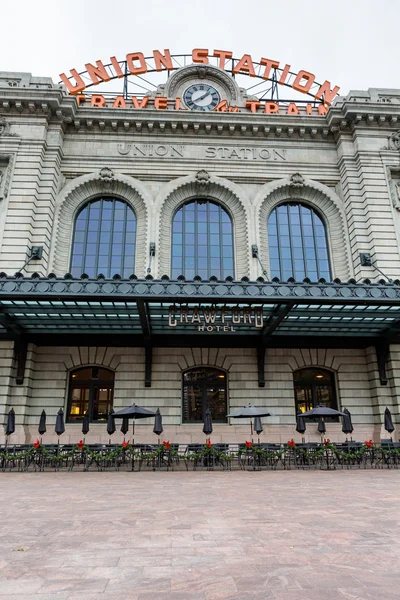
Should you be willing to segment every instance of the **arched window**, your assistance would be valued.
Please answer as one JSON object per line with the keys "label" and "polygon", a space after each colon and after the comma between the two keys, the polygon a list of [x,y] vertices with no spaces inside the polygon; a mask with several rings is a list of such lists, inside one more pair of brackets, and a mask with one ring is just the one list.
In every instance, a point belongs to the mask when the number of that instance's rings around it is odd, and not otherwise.
{"label": "arched window", "polygon": [[310,410],[318,405],[323,405],[337,410],[337,401],[335,379],[333,372],[321,368],[313,367],[311,368],[306,368],[295,371],[293,375],[294,379],[295,403],[296,414]]}
{"label": "arched window", "polygon": [[227,422],[227,376],[225,372],[219,369],[210,367],[196,367],[183,373],[183,416],[182,421],[187,423],[201,421],[204,419],[204,415],[206,408],[210,409],[213,421],[223,423]]}
{"label": "arched window", "polygon": [[91,201],[83,207],[77,215],[75,224],[70,269],[73,276],[80,276],[83,272],[94,278],[101,273],[106,277],[111,277],[115,274],[119,274],[124,278],[134,273],[135,255],[136,221],[136,216],[133,210],[126,202],[113,198],[105,197]]}
{"label": "arched window", "polygon": [[114,377],[114,373],[108,369],[97,367],[86,367],[75,370],[70,374],[67,416],[67,420],[71,422],[81,421],[88,410],[91,421],[105,421],[113,405]]}
{"label": "arched window", "polygon": [[270,214],[268,220],[268,233],[271,277],[277,277],[282,280],[286,280],[290,277],[294,277],[298,282],[307,277],[312,281],[317,281],[321,278],[331,281],[331,273],[329,261],[327,238],[324,223],[315,211],[306,205],[291,202],[278,205]]}
{"label": "arched window", "polygon": [[173,219],[172,232],[172,278],[176,279],[181,274],[190,279],[197,275],[205,279],[215,275],[218,279],[223,279],[228,276],[234,276],[233,230],[230,216],[219,204],[206,200],[199,199],[186,203],[177,210]]}

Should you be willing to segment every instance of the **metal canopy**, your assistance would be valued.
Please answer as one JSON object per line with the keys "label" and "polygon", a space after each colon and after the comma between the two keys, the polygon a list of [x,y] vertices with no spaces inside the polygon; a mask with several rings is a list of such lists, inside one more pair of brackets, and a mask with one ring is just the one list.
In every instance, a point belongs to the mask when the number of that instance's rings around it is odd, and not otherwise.
{"label": "metal canopy", "polygon": [[[400,322],[400,305],[318,304],[306,304],[269,303],[252,302],[251,309],[258,309],[265,325],[262,329],[242,320],[235,324],[229,311],[233,308],[238,310],[248,308],[248,304],[221,301],[214,305],[203,298],[196,301],[192,298],[183,304],[153,302],[127,301],[49,300],[6,300],[0,295],[0,306],[2,327],[0,334],[17,335],[73,334],[77,335],[96,334],[118,334],[126,336],[140,335],[149,340],[153,335],[189,336],[206,334],[215,336],[223,332],[232,336],[251,336],[255,338],[275,336],[315,336],[374,337],[384,333],[394,333],[396,325]],[[219,329],[199,331],[199,326],[204,327],[203,311],[221,310],[225,309],[224,323],[215,322]],[[199,307],[201,324],[192,321],[193,307]],[[170,307],[175,307],[173,313],[176,326],[169,326]],[[180,318],[181,305],[188,308],[188,317]],[[228,327],[226,331],[221,330],[223,326]],[[276,312],[280,307],[283,312]]]}
{"label": "metal canopy", "polygon": [[[246,345],[256,345],[270,338],[296,337],[351,338],[367,339],[395,336],[400,332],[400,284],[339,283],[288,283],[236,281],[202,281],[135,279],[96,280],[48,277],[25,278],[0,276],[0,338],[15,338],[23,336],[37,340],[42,336],[61,336],[65,334],[115,336],[137,338],[135,342],[144,345],[156,339],[161,345],[164,336],[179,343],[182,338],[190,337],[192,345],[208,345],[212,338],[246,338]],[[206,320],[205,315],[216,315],[214,322]],[[85,342],[77,338],[77,343]]]}
{"label": "metal canopy", "polygon": [[187,281],[182,277],[173,282],[166,276],[160,280],[131,278],[123,281],[118,275],[112,279],[74,279],[69,275],[59,279],[52,275],[44,279],[35,274],[29,278],[0,274],[0,339],[14,339],[17,364],[17,383],[23,383],[28,343],[32,342],[38,345],[124,345],[145,347],[145,387],[151,386],[152,348],[189,346],[206,347],[252,347],[256,349],[258,370],[258,386],[265,387],[265,356],[267,348],[273,346],[350,347],[375,345],[381,385],[387,384],[386,364],[389,353],[389,343],[400,340],[400,282],[386,284],[325,282],[311,283],[249,281],[246,277],[240,281],[212,279]]}

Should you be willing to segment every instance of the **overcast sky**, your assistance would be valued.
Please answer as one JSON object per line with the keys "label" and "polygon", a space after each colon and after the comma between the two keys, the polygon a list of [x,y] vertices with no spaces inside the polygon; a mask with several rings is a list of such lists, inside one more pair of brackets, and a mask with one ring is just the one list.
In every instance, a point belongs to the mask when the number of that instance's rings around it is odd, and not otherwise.
{"label": "overcast sky", "polygon": [[329,3],[322,0],[287,0],[282,3],[265,0],[204,0],[197,2],[178,0],[22,0],[11,3],[4,0],[1,4],[2,20],[0,43],[0,71],[28,71],[37,76],[49,76],[58,83],[60,74],[74,67],[79,71],[84,70],[84,63],[101,59],[107,63],[113,54],[121,61],[127,53],[138,51],[150,56],[152,50],[168,48],[174,53],[190,53],[195,46],[212,49],[232,50],[236,58],[248,52],[256,62],[263,56],[291,65],[293,71],[304,69],[315,73],[317,81],[329,80],[341,88],[340,94],[346,94],[351,89],[366,89],[370,87],[400,88],[400,0],[335,0]]}

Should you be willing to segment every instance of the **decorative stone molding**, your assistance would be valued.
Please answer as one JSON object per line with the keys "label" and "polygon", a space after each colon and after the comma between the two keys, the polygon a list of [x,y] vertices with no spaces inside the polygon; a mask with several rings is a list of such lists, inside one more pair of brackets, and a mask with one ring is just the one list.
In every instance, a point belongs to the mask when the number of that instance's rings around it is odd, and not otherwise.
{"label": "decorative stone molding", "polygon": [[[279,204],[290,201],[299,201],[309,205],[320,213],[325,223],[328,239],[332,276],[346,281],[353,275],[350,266],[350,247],[347,230],[345,225],[346,221],[341,200],[330,188],[315,181],[304,178],[297,174],[289,179],[283,179],[272,182],[263,186],[258,193],[254,202],[260,230],[260,255],[261,260],[268,270],[270,265],[267,226],[268,217],[272,210]],[[300,186],[298,180],[295,186],[292,181],[294,177],[301,177],[303,182]]]}
{"label": "decorative stone molding", "polygon": [[210,174],[205,170],[201,170],[196,173],[196,182],[198,189],[200,193],[204,193],[208,188],[210,184]]}
{"label": "decorative stone molding", "polygon": [[300,188],[304,186],[304,179],[302,175],[298,173],[294,174],[290,177],[291,186],[296,188]]}
{"label": "decorative stone molding", "polygon": [[393,207],[398,211],[400,211],[400,169],[391,167],[392,166],[387,166],[386,169],[388,185]]}
{"label": "decorative stone molding", "polygon": [[388,139],[388,144],[387,149],[400,151],[400,130],[397,130],[390,135]]}
{"label": "decorative stone molding", "polygon": [[178,207],[186,201],[200,197],[215,201],[225,208],[232,218],[234,236],[235,256],[235,275],[238,279],[249,274],[249,251],[248,218],[245,206],[250,205],[244,192],[240,187],[225,179],[207,174],[209,178],[204,175],[205,171],[200,171],[202,180],[207,179],[207,184],[199,191],[198,174],[174,180],[165,186],[156,200],[156,206],[161,207],[160,212],[158,238],[158,275],[170,275],[171,247],[171,228],[173,216]]}
{"label": "decorative stone molding", "polygon": [[11,174],[13,162],[13,155],[9,154],[0,154],[0,201],[7,198],[9,190],[11,178]]}
{"label": "decorative stone molding", "polygon": [[114,173],[111,168],[106,167],[100,170],[100,178],[103,183],[105,189],[110,189],[115,177]]}
{"label": "decorative stone molding", "polygon": [[125,175],[113,173],[111,169],[105,168],[99,171],[79,177],[68,183],[61,191],[57,199],[56,205],[54,234],[50,262],[50,270],[62,276],[69,271],[69,266],[74,224],[76,215],[80,208],[88,201],[106,194],[126,201],[134,209],[137,219],[135,274],[139,276],[144,276],[146,272],[148,225],[148,208],[152,202],[149,192],[141,182]]}

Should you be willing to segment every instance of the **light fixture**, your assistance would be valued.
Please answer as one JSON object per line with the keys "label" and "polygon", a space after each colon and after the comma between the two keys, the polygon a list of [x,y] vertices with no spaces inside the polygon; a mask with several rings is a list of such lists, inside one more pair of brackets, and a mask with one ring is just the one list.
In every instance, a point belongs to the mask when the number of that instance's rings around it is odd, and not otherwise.
{"label": "light fixture", "polygon": [[323,375],[316,375],[316,378],[320,379],[324,377]]}

